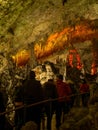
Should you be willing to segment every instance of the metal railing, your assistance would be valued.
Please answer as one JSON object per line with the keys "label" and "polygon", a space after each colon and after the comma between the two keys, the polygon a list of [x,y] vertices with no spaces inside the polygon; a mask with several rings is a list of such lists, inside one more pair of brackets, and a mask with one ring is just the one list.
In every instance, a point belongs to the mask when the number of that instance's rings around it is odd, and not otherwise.
{"label": "metal railing", "polygon": [[[66,98],[65,96],[63,97],[51,99],[53,98],[51,98],[47,100],[45,100],[31,104],[27,105],[25,104],[21,106],[17,107],[13,109],[8,110],[4,112],[0,113],[0,116],[3,115],[7,114],[14,111],[24,108],[24,109],[27,108],[38,105],[43,104],[49,102],[50,102],[50,104],[55,101],[57,101],[61,99],[65,99],[65,103],[66,102]],[[73,94],[69,96],[66,97],[74,97],[75,95],[75,97],[78,96],[79,96],[83,94],[90,93],[89,92],[83,93]],[[16,126],[12,123],[14,122],[12,122],[8,119],[9,122],[12,127]]]}

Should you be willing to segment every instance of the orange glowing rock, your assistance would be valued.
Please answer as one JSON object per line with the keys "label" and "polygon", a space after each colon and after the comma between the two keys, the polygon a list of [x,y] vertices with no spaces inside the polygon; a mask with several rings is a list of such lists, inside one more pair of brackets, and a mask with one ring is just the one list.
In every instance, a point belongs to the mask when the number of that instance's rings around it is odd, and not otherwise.
{"label": "orange glowing rock", "polygon": [[40,44],[36,44],[35,46],[35,50],[36,50],[35,54],[37,58],[37,59],[41,59],[40,58],[48,56],[52,54],[57,51],[63,50],[67,45],[67,44],[72,43],[72,44],[74,43],[83,42],[87,40],[92,40],[94,38],[98,38],[98,31],[95,30],[91,28],[91,27],[87,21],[86,20],[80,23],[80,24],[75,26],[75,28],[73,27],[68,27],[64,28],[61,32],[57,32],[53,34],[50,35],[47,40],[45,45],[43,46]]}
{"label": "orange glowing rock", "polygon": [[16,65],[16,66],[20,67],[18,66],[25,66],[29,60],[30,58],[30,51],[24,50],[21,51],[16,54],[17,55],[12,56],[12,58],[14,62]]}
{"label": "orange glowing rock", "polygon": [[73,67],[74,65],[73,61],[76,59],[75,63],[76,61],[76,68],[78,69],[82,69],[83,66],[82,65],[80,56],[76,49],[71,49],[70,51],[69,49],[69,54],[67,55],[67,59],[68,61],[70,66]]}
{"label": "orange glowing rock", "polygon": [[97,69],[96,64],[97,63],[93,62],[91,68],[91,75],[93,75],[97,73]]}

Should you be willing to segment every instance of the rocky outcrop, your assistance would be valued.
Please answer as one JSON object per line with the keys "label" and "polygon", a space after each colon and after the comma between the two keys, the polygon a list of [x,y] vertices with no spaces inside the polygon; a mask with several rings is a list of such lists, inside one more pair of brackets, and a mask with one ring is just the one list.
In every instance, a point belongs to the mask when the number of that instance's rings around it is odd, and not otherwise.
{"label": "rocky outcrop", "polygon": [[73,107],[69,113],[69,114],[64,116],[64,122],[60,128],[60,130],[66,130],[64,129],[69,130],[88,130],[86,129],[93,130],[98,130],[98,111],[97,113],[98,109],[98,88],[97,88],[98,86],[96,86],[93,90],[93,95],[89,95],[92,97],[90,97],[89,106],[87,107]]}
{"label": "rocky outcrop", "polygon": [[42,41],[40,42],[45,42],[45,41],[49,35],[54,33],[57,32],[58,32],[67,26],[72,26],[81,21],[82,17],[85,17],[85,19],[98,19],[98,11],[97,7],[98,5],[97,0],[88,0],[90,1],[82,0],[80,1],[74,0],[74,3],[72,0],[68,0],[63,6],[63,4],[61,0],[56,1],[50,0],[45,1],[43,0],[23,0],[13,1],[13,2],[9,0],[1,0],[0,2],[1,6],[0,17],[1,18],[0,25],[0,31],[1,43],[5,43],[10,45],[10,47],[18,49],[24,47],[26,47],[28,43],[34,42],[36,43]]}
{"label": "rocky outcrop", "polygon": [[98,108],[98,104],[96,104],[92,106],[92,105],[89,106],[89,110],[88,108],[76,108],[76,107],[71,110],[69,114],[70,115],[65,116],[65,120],[61,127],[60,126],[60,130],[66,130],[64,129],[69,130],[87,130],[85,129],[94,130],[98,130],[98,111],[97,113]]}

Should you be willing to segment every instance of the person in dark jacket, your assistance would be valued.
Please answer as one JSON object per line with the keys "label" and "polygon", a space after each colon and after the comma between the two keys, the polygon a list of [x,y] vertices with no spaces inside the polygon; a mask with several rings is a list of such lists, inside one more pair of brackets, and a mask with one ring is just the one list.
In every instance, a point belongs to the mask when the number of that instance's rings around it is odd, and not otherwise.
{"label": "person in dark jacket", "polygon": [[82,104],[85,108],[86,107],[88,106],[88,102],[90,97],[90,90],[89,86],[86,81],[85,78],[82,82],[82,84],[80,84],[80,92],[82,95],[81,96],[82,100]]}
{"label": "person in dark jacket", "polygon": [[[52,99],[53,99],[57,98],[57,94],[56,85],[54,84],[54,80],[52,79],[48,79],[48,80],[45,84],[44,82],[43,88],[44,96],[45,100]],[[51,122],[53,114],[56,108],[56,101],[51,101],[53,102],[49,101],[51,102],[46,102],[45,105],[45,111],[47,118],[47,130],[51,130]]]}
{"label": "person in dark jacket", "polygon": [[71,109],[74,105],[74,104],[76,97],[77,92],[75,83],[71,80],[68,80],[67,82],[71,89],[72,93],[70,104]]}
{"label": "person in dark jacket", "polygon": [[[42,87],[39,80],[38,82],[35,78],[35,73],[34,71],[30,71],[30,75],[28,80],[26,81],[25,82],[23,88],[23,103],[26,105],[34,104],[38,103],[43,100],[43,92]],[[41,116],[42,114],[43,104],[37,104],[39,105],[35,105],[28,107],[26,107],[25,112],[25,122],[32,121],[34,121],[38,126],[38,130],[40,130]]]}
{"label": "person in dark jacket", "polygon": [[15,130],[20,130],[21,128],[24,124],[24,114],[23,110],[25,110],[23,108],[19,108],[18,110],[18,106],[19,107],[23,106],[23,84],[20,83],[22,82],[18,82],[18,85],[15,86],[15,89],[13,94],[14,96],[13,97],[13,101],[16,109],[17,107],[16,111],[15,109],[15,113],[14,120]]}

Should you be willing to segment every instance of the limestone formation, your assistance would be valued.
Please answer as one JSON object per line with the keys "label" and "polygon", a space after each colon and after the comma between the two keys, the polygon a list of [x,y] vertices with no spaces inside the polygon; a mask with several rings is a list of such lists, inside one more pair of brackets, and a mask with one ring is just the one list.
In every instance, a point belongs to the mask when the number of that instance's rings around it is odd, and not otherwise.
{"label": "limestone formation", "polygon": [[[92,52],[92,45],[93,41],[95,43],[92,38],[87,39],[82,41],[78,38],[71,40],[71,44],[70,42],[69,33],[71,37],[71,32],[66,34],[64,33],[64,29],[68,28],[72,28],[76,33],[77,31],[75,27],[80,24],[87,21],[89,26],[90,32],[92,32],[91,30],[95,31],[97,36],[94,36],[98,38],[98,0],[0,0],[0,75],[2,86],[0,87],[4,87],[7,91],[9,98],[12,98],[13,94],[13,90],[16,84],[20,79],[24,79],[27,75],[30,69],[34,68],[38,63],[36,55],[35,57],[35,52],[40,50],[34,50],[34,48],[36,44],[39,49],[40,46],[41,51],[44,52],[43,45],[46,50],[49,50],[51,47],[51,52],[47,53],[44,54],[45,58],[41,59],[40,58],[40,63],[44,60],[48,59],[54,61],[54,58],[59,56],[63,54],[64,61],[66,58],[67,53],[68,55],[69,50],[73,48],[77,49],[80,56],[86,72],[90,72],[92,66],[91,66],[93,61],[97,60],[96,63],[98,63],[98,54],[97,42],[96,43]],[[23,66],[17,67],[15,62],[12,60],[12,56],[14,56],[20,51],[25,50],[29,50],[31,51],[31,55],[30,60],[23,68]],[[47,42],[51,36],[55,36],[57,38],[52,40],[52,44],[45,48],[47,43]],[[78,41],[76,44],[72,44],[73,40]],[[97,54],[97,59],[93,59],[93,54],[95,58]],[[59,51],[55,51],[54,52],[54,48],[57,50]],[[57,39],[58,33],[60,37],[58,37]],[[96,51],[97,53],[92,53]],[[67,43],[65,44],[66,39]],[[41,53],[38,54],[41,56]],[[53,49],[53,45],[55,45]],[[59,49],[58,45],[60,45]]]}

